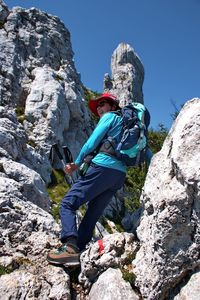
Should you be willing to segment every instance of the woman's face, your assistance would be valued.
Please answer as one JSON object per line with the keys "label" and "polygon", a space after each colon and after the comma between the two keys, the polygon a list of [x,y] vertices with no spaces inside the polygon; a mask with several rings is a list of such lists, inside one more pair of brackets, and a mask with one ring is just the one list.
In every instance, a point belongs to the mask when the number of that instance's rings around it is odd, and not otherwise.
{"label": "woman's face", "polygon": [[100,118],[106,113],[113,110],[113,106],[112,106],[105,100],[101,101],[100,101],[97,106],[97,112]]}

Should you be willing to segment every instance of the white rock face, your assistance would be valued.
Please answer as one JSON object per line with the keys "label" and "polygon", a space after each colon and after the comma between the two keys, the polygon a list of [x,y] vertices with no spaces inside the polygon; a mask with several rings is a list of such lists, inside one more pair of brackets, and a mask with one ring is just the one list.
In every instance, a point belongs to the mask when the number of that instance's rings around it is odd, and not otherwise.
{"label": "white rock face", "polygon": [[62,268],[58,268],[48,265],[46,258],[47,253],[51,247],[57,243],[60,230],[59,226],[55,222],[52,216],[37,206],[26,200],[21,193],[21,185],[12,179],[4,177],[0,177],[0,222],[1,226],[0,235],[0,265],[13,271],[9,274],[0,277],[0,293],[2,299],[62,299],[70,299],[70,287],[69,277]]}
{"label": "white rock face", "polygon": [[136,282],[141,292],[144,299],[161,300],[166,298],[169,292],[172,293],[174,288],[194,269],[200,267],[200,258],[199,258],[200,246],[200,166],[198,162],[200,161],[200,99],[193,99],[185,104],[173,126],[164,144],[162,149],[153,159],[146,180],[142,199],[144,206],[144,213],[139,227],[137,231],[141,246],[133,263],[135,267],[134,271],[137,275]]}
{"label": "white rock face", "polygon": [[[52,144],[67,145],[75,157],[91,132],[92,123],[84,99],[82,84],[74,66],[72,51],[69,32],[58,18],[46,14],[34,8],[27,10],[18,7],[9,12],[5,4],[1,1],[0,55],[1,68],[0,81],[0,220],[1,227],[0,234],[0,265],[13,271],[9,274],[3,275],[0,280],[0,291],[3,299],[20,299],[24,297],[31,299],[69,299],[69,277],[63,269],[49,266],[46,261],[46,254],[58,241],[60,229],[48,212],[51,207],[51,202],[46,193],[46,184],[50,179],[51,168],[48,158],[50,150]],[[116,238],[112,238],[105,250],[105,255],[99,258],[97,276],[101,270],[105,270],[110,266],[117,266],[127,260],[127,256],[137,250],[137,242],[132,244],[133,236],[124,234]],[[84,274],[86,280],[91,287],[91,283],[87,277],[91,263]]]}
{"label": "white rock face", "polygon": [[[2,198],[3,196],[3,192],[7,193],[11,190],[13,183],[9,184],[9,180],[15,183],[18,187],[23,199],[27,199],[31,202],[48,211],[49,211],[51,205],[51,201],[48,197],[45,184],[41,177],[33,168],[38,169],[41,167],[42,163],[45,159],[35,153],[32,153],[30,149],[26,144],[28,139],[26,134],[21,124],[17,120],[15,115],[12,110],[7,110],[3,107],[0,107],[0,155],[1,153],[0,162],[0,180],[2,180],[1,190],[2,192]],[[47,165],[43,172],[49,176],[50,168],[48,162]]]}
{"label": "white rock face", "polygon": [[40,176],[38,173],[22,164],[15,162],[11,160],[7,160],[3,161],[2,159],[2,167],[5,173],[8,177],[13,179],[19,183],[21,187],[23,197],[27,199],[31,199],[31,202],[44,209],[48,211],[51,203],[49,198],[48,197],[45,185]]}
{"label": "white rock face", "polygon": [[46,14],[36,9],[24,10],[18,7],[10,11],[1,0],[0,5],[0,61],[1,65],[0,84],[0,264],[2,268],[10,269],[12,273],[0,276],[0,293],[2,299],[70,299],[70,283],[68,274],[61,268],[56,268],[49,265],[46,260],[47,252],[58,243],[60,229],[50,214],[51,202],[47,194],[46,185],[50,181],[51,167],[48,158],[51,145],[55,143],[68,145],[75,156],[90,133],[89,114],[86,108],[82,86],[81,82],[74,65],[69,32],[58,18]]}
{"label": "white rock face", "polygon": [[125,281],[122,277],[122,272],[118,269],[114,269],[110,268],[104,272],[93,285],[89,294],[89,300],[117,300],[121,299],[134,300],[138,300],[140,299],[138,295],[134,292],[129,283]]}
{"label": "white rock face", "polygon": [[200,272],[197,272],[192,275],[190,279],[187,283],[181,290],[181,292],[173,299],[176,300],[195,300],[199,299],[200,295]]}
{"label": "white rock face", "polygon": [[6,157],[14,160],[21,159],[23,155],[23,151],[25,146],[27,142],[27,136],[20,123],[17,121],[16,116],[12,110],[9,110],[2,106],[0,106],[0,152],[2,157]]}
{"label": "white rock face", "polygon": [[116,95],[119,100],[121,108],[122,107],[127,104],[133,102],[138,102],[143,103],[143,97],[142,86],[144,78],[144,69],[140,59],[131,46],[122,42],[113,53],[111,61],[112,80],[108,74],[105,74],[104,81],[104,89],[106,92],[110,92],[115,95]]}
{"label": "white rock face", "polygon": [[140,223],[140,219],[143,213],[143,208],[141,205],[141,207],[137,209],[134,213],[131,213],[127,212],[122,220],[122,224],[126,231],[134,233],[136,233],[136,230]]}
{"label": "white rock face", "polygon": [[[84,94],[79,74],[77,74],[74,64],[69,32],[58,18],[44,13],[34,8],[27,10],[18,7],[9,12],[3,3],[1,14],[5,16],[0,32],[0,60],[1,64],[0,85],[0,105],[9,107],[9,109],[20,108],[22,112],[23,120],[23,129],[26,134],[27,142],[34,148],[35,156],[40,155],[44,157],[39,169],[35,161],[34,169],[38,172],[47,183],[49,180],[49,172],[46,167],[49,153],[52,144],[67,145],[75,158],[83,144],[91,132],[91,122],[84,98]],[[1,129],[2,141],[10,145],[10,150],[15,158],[18,154],[15,146],[8,136],[5,137]]]}
{"label": "white rock face", "polygon": [[9,13],[8,9],[4,2],[1,0],[0,3],[0,22],[3,23],[4,23]]}
{"label": "white rock face", "polygon": [[38,268],[35,273],[28,270],[26,271],[15,271],[10,275],[5,275],[1,277],[0,282],[0,291],[2,299],[7,300],[35,299],[50,299],[63,300],[61,299],[71,300],[71,297],[69,287],[69,277],[61,268],[57,269],[49,266],[47,271],[44,267],[38,274]]}

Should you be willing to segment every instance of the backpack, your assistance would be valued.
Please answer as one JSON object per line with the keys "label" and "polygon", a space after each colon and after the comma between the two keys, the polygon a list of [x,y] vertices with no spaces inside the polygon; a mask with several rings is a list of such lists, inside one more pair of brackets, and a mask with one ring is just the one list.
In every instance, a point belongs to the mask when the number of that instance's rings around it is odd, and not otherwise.
{"label": "backpack", "polygon": [[114,112],[122,117],[123,123],[123,127],[122,132],[118,141],[108,136],[103,143],[99,151],[115,156],[126,164],[126,166],[135,166],[141,164],[145,159],[147,147],[147,142],[148,128],[150,121],[150,115],[148,110],[143,104],[134,102],[134,103],[128,105],[124,107],[120,111]]}

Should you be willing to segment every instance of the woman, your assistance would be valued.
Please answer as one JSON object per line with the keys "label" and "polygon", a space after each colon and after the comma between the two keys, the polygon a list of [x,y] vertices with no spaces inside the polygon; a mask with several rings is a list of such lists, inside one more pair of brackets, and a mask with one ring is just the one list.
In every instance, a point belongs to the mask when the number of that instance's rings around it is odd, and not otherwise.
{"label": "woman", "polygon": [[[90,166],[85,175],[79,177],[77,181],[72,187],[62,201],[60,210],[61,222],[62,223],[61,238],[62,246],[55,251],[49,253],[47,259],[50,263],[57,264],[74,265],[79,264],[80,251],[84,250],[87,243],[91,240],[93,231],[96,223],[117,190],[123,186],[126,174],[126,165],[115,157],[100,151],[93,158]],[[79,168],[83,162],[85,157],[99,147],[103,139],[108,136],[118,140],[122,129],[122,117],[112,112],[119,109],[118,101],[114,95],[108,94],[102,94],[99,98],[89,100],[89,109],[100,119],[94,131],[82,148],[77,158],[74,163],[66,164],[65,171],[70,175]],[[88,203],[86,212],[78,229],[76,225],[76,210],[85,203]]]}

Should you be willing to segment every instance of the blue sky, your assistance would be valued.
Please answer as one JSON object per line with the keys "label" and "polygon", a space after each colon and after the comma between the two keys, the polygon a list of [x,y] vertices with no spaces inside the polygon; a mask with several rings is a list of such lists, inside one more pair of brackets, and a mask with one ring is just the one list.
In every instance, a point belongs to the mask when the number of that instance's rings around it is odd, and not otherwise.
{"label": "blue sky", "polygon": [[200,97],[200,16],[200,0],[102,0],[19,0],[4,0],[8,7],[19,6],[26,8],[36,7],[60,18],[71,33],[71,39],[76,68],[81,75],[81,80],[85,86],[95,91],[101,92],[103,87],[103,78],[105,73],[110,73],[111,54],[122,41],[131,45],[139,56],[144,66],[145,72],[145,77],[143,86],[144,102],[149,109],[151,114],[151,125],[155,130],[159,123],[163,123],[167,128],[171,128],[172,120],[171,115],[175,111],[172,101],[178,108],[188,100],[194,97]]}

